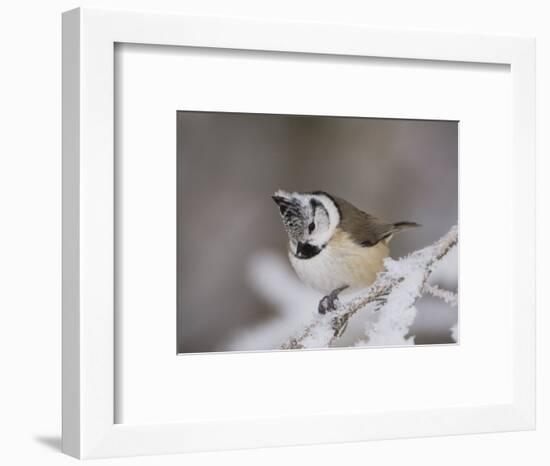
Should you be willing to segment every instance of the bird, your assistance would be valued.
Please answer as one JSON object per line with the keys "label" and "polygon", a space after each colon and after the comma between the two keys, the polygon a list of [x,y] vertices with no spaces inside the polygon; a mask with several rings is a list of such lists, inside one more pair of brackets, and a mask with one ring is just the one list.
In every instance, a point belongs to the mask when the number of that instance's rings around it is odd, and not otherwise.
{"label": "bird", "polygon": [[406,221],[391,223],[363,211],[344,199],[330,194],[324,191],[300,192],[290,192],[278,189],[271,197],[278,206],[281,218],[288,237],[288,255],[291,265],[303,283],[325,294],[318,306],[318,312],[322,314],[337,308],[339,294],[345,290],[350,291],[366,288],[374,282],[378,273],[384,269],[384,259],[389,256],[389,244],[394,234],[406,229],[419,227],[419,223]]}

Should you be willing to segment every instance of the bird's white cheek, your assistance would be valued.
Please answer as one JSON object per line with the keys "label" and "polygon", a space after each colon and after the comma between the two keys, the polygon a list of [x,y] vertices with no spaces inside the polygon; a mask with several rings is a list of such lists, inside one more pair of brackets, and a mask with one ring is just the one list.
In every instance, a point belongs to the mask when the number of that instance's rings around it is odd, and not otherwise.
{"label": "bird's white cheek", "polygon": [[334,232],[334,230],[327,230],[327,231],[319,233],[312,235],[310,235],[309,242],[314,245],[322,248],[323,247],[329,242]]}

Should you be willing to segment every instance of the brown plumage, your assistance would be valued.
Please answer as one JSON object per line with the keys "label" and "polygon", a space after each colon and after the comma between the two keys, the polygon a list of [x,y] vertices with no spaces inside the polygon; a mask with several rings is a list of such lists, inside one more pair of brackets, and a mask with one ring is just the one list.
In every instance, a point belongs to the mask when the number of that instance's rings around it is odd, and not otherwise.
{"label": "brown plumage", "polygon": [[334,201],[340,213],[341,218],[339,228],[348,233],[354,241],[363,246],[372,247],[384,239],[387,243],[393,234],[405,229],[417,227],[420,225],[413,222],[406,222],[388,223],[378,218],[359,209],[344,199],[334,196],[330,196]]}

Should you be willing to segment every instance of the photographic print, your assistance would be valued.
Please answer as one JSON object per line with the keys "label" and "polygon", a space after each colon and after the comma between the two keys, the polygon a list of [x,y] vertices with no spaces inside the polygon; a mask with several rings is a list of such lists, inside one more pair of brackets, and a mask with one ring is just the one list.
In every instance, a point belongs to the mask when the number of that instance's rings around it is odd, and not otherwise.
{"label": "photographic print", "polygon": [[177,290],[178,296],[177,353],[280,350],[449,344],[458,342],[458,121],[180,111],[177,115]]}

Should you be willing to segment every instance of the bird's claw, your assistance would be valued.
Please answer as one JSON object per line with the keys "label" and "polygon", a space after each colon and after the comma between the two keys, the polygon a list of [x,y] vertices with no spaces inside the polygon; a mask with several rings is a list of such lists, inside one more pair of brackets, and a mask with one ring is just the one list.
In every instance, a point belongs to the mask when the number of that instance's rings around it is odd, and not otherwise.
{"label": "bird's claw", "polygon": [[323,297],[320,301],[318,305],[318,312],[323,315],[329,312],[335,311],[340,304],[339,295],[343,290],[347,288],[347,286],[343,286],[334,290],[327,295]]}
{"label": "bird's claw", "polygon": [[318,305],[318,312],[323,315],[330,311],[330,312],[335,310],[339,303],[339,300],[337,296],[334,296],[331,294],[324,296],[320,301]]}

